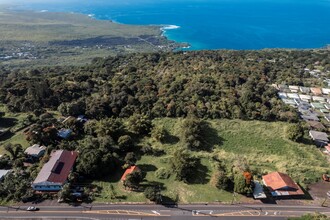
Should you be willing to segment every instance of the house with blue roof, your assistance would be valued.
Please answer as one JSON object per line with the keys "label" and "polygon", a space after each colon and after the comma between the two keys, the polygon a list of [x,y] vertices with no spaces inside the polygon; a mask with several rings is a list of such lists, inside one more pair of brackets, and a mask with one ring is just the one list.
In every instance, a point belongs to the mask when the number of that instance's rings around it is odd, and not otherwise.
{"label": "house with blue roof", "polygon": [[72,134],[72,130],[70,129],[62,129],[58,131],[57,135],[62,138],[64,139],[68,139],[71,135]]}

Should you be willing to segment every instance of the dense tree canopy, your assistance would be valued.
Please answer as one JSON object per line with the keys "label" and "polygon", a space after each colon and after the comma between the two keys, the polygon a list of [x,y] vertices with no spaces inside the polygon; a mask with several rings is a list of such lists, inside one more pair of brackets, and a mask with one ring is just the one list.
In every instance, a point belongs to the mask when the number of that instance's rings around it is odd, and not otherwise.
{"label": "dense tree canopy", "polygon": [[[132,117],[129,127],[133,133],[149,132],[151,128],[144,117],[150,118],[161,117],[184,117],[191,114],[201,118],[230,118],[296,121],[297,117],[294,111],[277,99],[275,89],[271,87],[271,83],[283,83],[308,86],[312,84],[321,84],[316,78],[312,78],[309,73],[302,70],[306,67],[313,67],[316,61],[323,62],[325,71],[330,69],[329,58],[329,51],[325,50],[314,51],[308,50],[299,51],[279,50],[264,50],[260,51],[203,51],[168,53],[142,54],[133,54],[102,59],[94,59],[93,63],[82,67],[41,67],[32,73],[26,69],[0,70],[0,101],[6,103],[10,111],[39,111],[43,108],[58,109],[62,114],[76,116],[84,113],[89,119],[100,119],[113,116],[118,117]],[[142,114],[147,116],[137,117]]]}

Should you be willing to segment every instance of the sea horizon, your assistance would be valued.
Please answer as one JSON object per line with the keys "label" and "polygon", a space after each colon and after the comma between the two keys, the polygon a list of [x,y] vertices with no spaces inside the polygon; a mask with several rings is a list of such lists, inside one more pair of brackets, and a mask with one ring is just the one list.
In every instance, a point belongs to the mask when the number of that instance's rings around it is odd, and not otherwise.
{"label": "sea horizon", "polygon": [[183,50],[226,49],[244,50],[267,49],[306,49],[323,48],[330,44],[330,28],[327,15],[330,10],[330,0],[304,0],[300,1],[290,0],[232,0],[206,1],[198,0],[163,0],[156,2],[148,0],[129,0],[108,2],[100,0],[93,2],[83,1],[79,3],[74,0],[69,0],[65,2],[57,1],[47,3],[35,1],[29,3],[16,1],[11,8],[17,10],[30,10],[42,12],[56,12],[81,13],[100,20],[111,20],[116,23],[135,25],[160,25],[164,35],[170,40],[183,43],[187,43],[192,46]]}

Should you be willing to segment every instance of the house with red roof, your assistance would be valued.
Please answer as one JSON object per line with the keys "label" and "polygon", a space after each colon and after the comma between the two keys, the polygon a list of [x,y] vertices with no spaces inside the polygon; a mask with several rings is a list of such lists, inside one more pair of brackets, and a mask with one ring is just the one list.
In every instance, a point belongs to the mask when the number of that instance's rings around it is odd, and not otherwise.
{"label": "house with red roof", "polygon": [[121,179],[122,182],[126,180],[126,176],[134,172],[139,171],[141,171],[139,170],[141,169],[136,166],[130,166],[129,169],[128,167],[122,176]]}
{"label": "house with red roof", "polygon": [[38,175],[32,184],[32,188],[37,191],[57,191],[61,190],[63,186],[67,181],[67,179],[74,165],[76,159],[78,155],[78,153],[74,151],[60,150],[52,152],[51,156],[48,162],[44,164]]}
{"label": "house with red roof", "polygon": [[276,197],[287,196],[300,196],[305,195],[303,191],[297,183],[296,183],[286,174],[278,172],[272,172],[272,173],[265,175],[262,177],[264,185],[269,189],[272,195],[272,196]]}

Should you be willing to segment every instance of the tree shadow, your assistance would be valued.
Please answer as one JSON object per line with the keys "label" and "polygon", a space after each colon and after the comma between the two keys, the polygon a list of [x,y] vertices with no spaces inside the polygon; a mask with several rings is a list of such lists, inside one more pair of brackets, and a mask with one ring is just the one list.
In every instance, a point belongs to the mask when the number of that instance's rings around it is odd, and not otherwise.
{"label": "tree shadow", "polygon": [[0,136],[0,141],[6,140],[9,139],[14,136],[14,132],[13,134],[11,131],[7,131],[1,135]]}
{"label": "tree shadow", "polygon": [[149,164],[138,164],[140,165],[136,165],[144,172],[149,172],[156,171],[157,169],[157,167],[153,165]]}
{"label": "tree shadow", "polygon": [[162,143],[167,144],[172,144],[170,145],[176,144],[180,141],[179,137],[172,135],[168,133],[166,133],[164,140],[163,139]]}
{"label": "tree shadow", "polygon": [[303,144],[308,145],[315,145],[315,142],[309,138],[307,138],[303,137],[302,139],[297,142]]}
{"label": "tree shadow", "polygon": [[223,143],[224,139],[218,135],[218,134],[217,130],[212,127],[209,122],[203,121],[202,124],[202,131],[200,135],[201,135],[202,139],[202,146],[201,150],[204,150],[210,152],[213,150],[216,145],[221,146]]}
{"label": "tree shadow", "polygon": [[14,126],[15,125],[16,125],[18,120],[14,118],[0,118],[0,123],[1,127],[5,128],[9,128]]}
{"label": "tree shadow", "polygon": [[173,199],[167,196],[162,195],[162,199],[161,204],[162,205],[165,207],[170,208],[176,208],[178,207],[178,203],[177,199]]}
{"label": "tree shadow", "polygon": [[207,184],[209,182],[210,178],[210,176],[208,174],[208,167],[202,164],[201,163],[199,159],[197,166],[196,164],[196,169],[194,173],[194,176],[189,178],[188,181],[188,183],[197,184]]}

